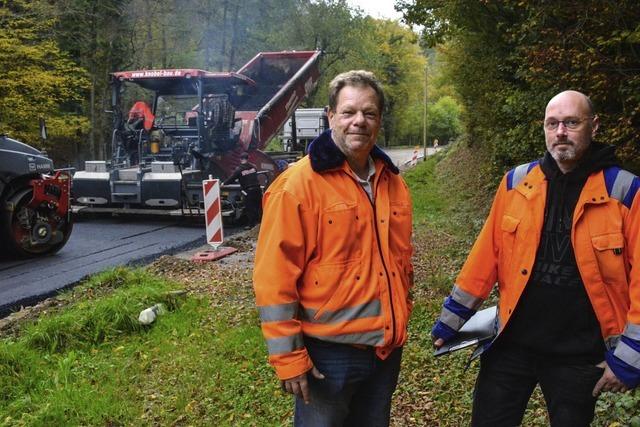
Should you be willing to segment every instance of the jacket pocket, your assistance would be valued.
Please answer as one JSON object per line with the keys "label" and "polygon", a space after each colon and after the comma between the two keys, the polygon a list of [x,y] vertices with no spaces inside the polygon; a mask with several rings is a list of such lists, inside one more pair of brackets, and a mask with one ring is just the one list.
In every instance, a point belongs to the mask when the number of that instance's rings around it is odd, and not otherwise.
{"label": "jacket pocket", "polygon": [[625,264],[626,257],[624,236],[620,233],[612,233],[591,237],[592,243],[599,270],[604,282],[608,284],[628,284],[627,273],[627,267]]}
{"label": "jacket pocket", "polygon": [[501,222],[501,235],[502,241],[500,247],[501,254],[500,255],[499,267],[501,275],[508,271],[511,264],[515,247],[516,238],[518,227],[520,223],[520,219],[507,215],[503,215]]}
{"label": "jacket pocket", "polygon": [[322,212],[318,229],[318,239],[320,252],[318,255],[322,264],[331,263],[339,263],[359,259],[361,254],[361,243],[357,232],[358,228],[357,219],[357,206],[343,203],[339,203],[326,209]]}
{"label": "jacket pocket", "polygon": [[411,244],[412,222],[412,212],[410,203],[396,202],[390,202],[390,217],[389,221],[390,225],[389,236],[391,249],[393,254],[403,254],[408,252],[411,253],[412,248]]}
{"label": "jacket pocket", "polygon": [[501,226],[502,231],[509,233],[515,233],[520,222],[520,219],[518,218],[513,217],[509,215],[504,215],[502,219]]}
{"label": "jacket pocket", "polygon": [[359,302],[355,297],[358,291],[358,286],[363,284],[357,284],[360,280],[358,262],[350,262],[342,264],[322,265],[317,267],[317,282],[323,294],[323,302],[313,316],[313,320],[320,323],[332,323],[340,320],[340,313],[342,308],[358,304]]}

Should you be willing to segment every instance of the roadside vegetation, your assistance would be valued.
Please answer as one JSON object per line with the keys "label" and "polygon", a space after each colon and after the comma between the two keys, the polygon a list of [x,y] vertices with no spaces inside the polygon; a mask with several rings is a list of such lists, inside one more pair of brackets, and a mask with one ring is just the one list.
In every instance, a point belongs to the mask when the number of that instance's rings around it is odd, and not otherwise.
{"label": "roadside vegetation", "polygon": [[[323,50],[318,87],[304,103],[303,107],[321,107],[327,104],[327,84],[338,73],[352,69],[366,69],[374,72],[384,85],[388,103],[381,138],[388,144],[416,144],[422,136],[422,116],[426,58],[417,33],[396,21],[372,18],[343,0],[226,0],[109,0],[97,1],[75,0],[0,0],[0,70],[0,132],[47,151],[57,164],[69,164],[84,169],[84,159],[107,159],[111,152],[112,116],[104,112],[111,106],[111,90],[108,84],[108,74],[115,71],[149,69],[198,68],[214,71],[235,71],[261,51],[302,50]],[[437,126],[427,129],[429,140],[438,137],[442,141],[459,134],[458,102],[449,98],[434,107],[434,114],[442,118]],[[47,119],[49,136],[45,143],[38,139],[39,118]],[[435,102],[440,98],[434,85],[430,84],[430,101]]]}
{"label": "roadside vegetation", "polygon": [[[116,269],[96,276],[62,295],[39,316],[19,322],[0,334],[0,426],[89,425],[175,425],[270,426],[289,425],[292,414],[291,399],[283,394],[267,361],[251,288],[254,234],[232,242],[241,252],[217,263],[198,264],[172,257],[163,257],[144,269]],[[494,188],[484,185],[491,173],[484,166],[486,156],[469,150],[464,144],[455,144],[405,174],[414,199],[416,285],[413,292],[415,306],[410,325],[410,340],[405,350],[400,382],[394,401],[392,420],[394,426],[456,426],[469,424],[472,385],[477,372],[477,361],[465,371],[469,350],[434,360],[428,332],[486,215]],[[640,393],[607,396],[598,403],[596,426],[639,426]],[[524,425],[543,426],[548,424],[542,399],[538,391],[527,413]],[[168,311],[147,327],[136,322],[139,311],[156,303],[163,303]],[[460,171],[474,171],[473,177]]]}
{"label": "roadside vegetation", "polygon": [[640,45],[640,1],[615,2],[592,0],[563,2],[561,9],[551,2],[522,1],[396,0],[396,6],[401,9],[407,22],[423,26],[422,43],[435,49],[441,56],[443,74],[456,91],[456,98],[463,108],[464,133],[490,153],[496,175],[541,154],[545,147],[539,144],[545,105],[551,97],[562,90],[571,89],[582,91],[591,97],[601,121],[598,138],[603,142],[617,146],[617,153],[626,168],[638,174],[640,170],[640,146],[637,142],[640,136],[640,57],[637,52]]}

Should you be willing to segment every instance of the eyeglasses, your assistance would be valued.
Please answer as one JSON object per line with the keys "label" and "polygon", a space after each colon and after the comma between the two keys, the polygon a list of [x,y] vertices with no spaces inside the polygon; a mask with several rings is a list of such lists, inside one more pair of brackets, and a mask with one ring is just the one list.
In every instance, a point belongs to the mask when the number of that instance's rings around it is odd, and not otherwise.
{"label": "eyeglasses", "polygon": [[589,120],[594,118],[596,116],[586,116],[588,117],[580,118],[575,117],[564,119],[566,120],[549,119],[544,122],[544,126],[545,130],[550,131],[557,130],[561,122],[565,126],[567,130],[576,130],[581,128],[582,124]]}

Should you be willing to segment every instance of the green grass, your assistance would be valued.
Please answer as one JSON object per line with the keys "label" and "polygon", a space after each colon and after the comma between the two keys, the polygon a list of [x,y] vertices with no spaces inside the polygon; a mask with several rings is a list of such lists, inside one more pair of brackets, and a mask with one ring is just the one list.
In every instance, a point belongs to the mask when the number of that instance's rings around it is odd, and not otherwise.
{"label": "green grass", "polygon": [[[42,316],[39,321],[27,327],[15,337],[3,339],[0,345],[0,425],[170,425],[281,425],[288,419],[290,411],[287,399],[282,398],[265,356],[266,352],[253,309],[239,316],[234,306],[213,308],[209,298],[188,297],[181,303],[166,295],[175,285],[139,270],[120,269],[95,278],[84,290],[117,278],[122,283],[108,295],[85,298],[58,313]],[[140,310],[157,302],[164,302],[170,310],[149,327],[141,327],[136,320]]]}
{"label": "green grass", "polygon": [[440,183],[436,180],[435,167],[438,162],[442,157],[442,151],[436,155],[427,158],[426,162],[421,163],[416,167],[407,171],[404,175],[406,181],[410,188],[412,197],[413,205],[414,222],[420,224],[426,221],[438,223],[447,206],[446,202],[442,197],[439,190]]}
{"label": "green grass", "polygon": [[279,152],[283,151],[284,147],[283,146],[283,142],[281,138],[281,136],[274,136],[269,142],[265,148],[264,151],[268,152],[271,151],[275,151]]}
{"label": "green grass", "polygon": [[[488,178],[482,153],[476,153],[457,143],[445,153],[440,152],[404,175],[411,189],[414,205],[415,264],[416,269],[415,306],[409,329],[410,340],[405,350],[400,381],[394,403],[394,415],[397,425],[421,425],[446,426],[469,425],[473,385],[478,369],[478,361],[465,370],[470,351],[466,350],[437,359],[433,357],[429,332],[440,312],[442,301],[448,294],[459,270],[484,221],[495,189],[485,183],[495,181]],[[623,395],[606,393],[598,401],[594,426],[640,426],[640,392]],[[549,424],[542,396],[538,388],[528,406],[523,425],[532,426],[545,426]],[[492,293],[491,300],[495,300],[496,295]]]}
{"label": "green grass", "polygon": [[[276,377],[267,362],[266,351],[253,302],[250,265],[199,265],[169,260],[168,264],[159,263],[146,270],[116,269],[90,278],[87,282],[58,297],[65,306],[54,308],[0,341],[0,426],[37,426],[80,425],[103,426],[138,425],[265,426],[291,425],[292,399],[281,392]],[[471,408],[471,395],[478,367],[476,362],[465,372],[468,350],[437,359],[433,358],[429,332],[484,219],[494,189],[486,188],[476,153],[454,146],[405,173],[414,199],[416,284],[413,293],[415,301],[399,384],[393,403],[392,426],[468,426]],[[597,405],[596,426],[640,426],[640,393],[623,395],[606,394]],[[543,426],[548,424],[543,401],[538,391],[531,402],[523,425]],[[145,328],[135,320],[141,310],[161,301],[169,311]],[[175,297],[170,290],[189,288],[188,296]],[[473,175],[460,172],[478,171]]]}
{"label": "green grass", "polygon": [[456,156],[457,150],[451,146],[446,152],[439,152],[403,175],[411,190],[414,207],[414,234],[416,282],[413,291],[415,302],[409,329],[409,340],[404,355],[400,382],[394,400],[393,417],[398,425],[468,425],[471,406],[471,392],[477,371],[475,365],[465,372],[468,353],[463,352],[435,360],[431,344],[430,331],[434,321],[439,315],[443,299],[448,295],[458,270],[464,260],[469,246],[483,222],[479,219],[483,211],[464,203],[472,189],[453,174],[447,174],[447,166]]}

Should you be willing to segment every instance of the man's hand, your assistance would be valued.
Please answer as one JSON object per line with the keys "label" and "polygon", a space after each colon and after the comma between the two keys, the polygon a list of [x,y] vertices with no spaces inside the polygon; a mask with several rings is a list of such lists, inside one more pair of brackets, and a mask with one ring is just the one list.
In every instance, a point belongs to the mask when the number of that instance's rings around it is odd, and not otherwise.
{"label": "man's hand", "polygon": [[[433,341],[434,348],[438,349],[444,345],[445,341],[441,338],[438,338]],[[435,338],[434,336],[433,338]]]}
{"label": "man's hand", "polygon": [[439,319],[436,322],[431,330],[431,337],[434,348],[438,349],[443,346],[446,342],[451,340],[458,336],[458,331],[453,330]]}
{"label": "man's hand", "polygon": [[606,369],[598,382],[595,386],[592,393],[594,397],[597,397],[600,393],[604,391],[617,392],[624,392],[629,389],[618,379],[605,361],[604,361],[596,366]]}
{"label": "man's hand", "polygon": [[303,399],[306,405],[310,402],[310,395],[308,386],[307,375],[310,372],[315,378],[320,379],[325,379],[324,375],[317,370],[314,365],[311,370],[293,378],[281,381],[281,385],[284,391],[285,391]]}

